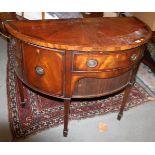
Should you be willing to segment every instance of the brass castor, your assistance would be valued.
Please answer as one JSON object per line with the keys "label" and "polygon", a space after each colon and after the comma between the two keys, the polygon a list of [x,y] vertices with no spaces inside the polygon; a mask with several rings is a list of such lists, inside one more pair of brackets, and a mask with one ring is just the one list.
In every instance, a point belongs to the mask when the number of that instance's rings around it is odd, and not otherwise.
{"label": "brass castor", "polygon": [[123,115],[123,113],[119,113],[117,117],[117,120],[121,120],[121,119]]}
{"label": "brass castor", "polygon": [[68,131],[63,131],[63,136],[66,137],[68,136]]}

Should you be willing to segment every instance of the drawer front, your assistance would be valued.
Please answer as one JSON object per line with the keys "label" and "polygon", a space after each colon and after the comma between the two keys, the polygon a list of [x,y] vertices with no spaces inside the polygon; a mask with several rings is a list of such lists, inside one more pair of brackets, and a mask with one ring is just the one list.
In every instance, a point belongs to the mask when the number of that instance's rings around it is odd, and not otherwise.
{"label": "drawer front", "polygon": [[56,95],[61,96],[63,91],[62,92],[63,80],[63,54],[55,50],[50,50],[41,48],[23,43],[23,49],[24,69],[24,73],[26,81],[31,87],[40,91],[40,92],[44,92],[46,94],[52,95]]}
{"label": "drawer front", "polygon": [[83,78],[77,81],[75,88],[73,92],[73,97],[78,98],[83,98],[94,97],[108,95],[118,91],[124,88],[125,88],[130,81],[132,70],[130,70],[126,72],[121,74],[121,75],[115,77],[103,79],[101,78]]}
{"label": "drawer front", "polygon": [[105,53],[98,52],[78,53],[74,53],[73,70],[74,71],[81,71],[96,72],[112,70],[116,69],[129,68],[140,60],[142,56],[142,48],[136,48],[127,51],[119,52],[111,52]]}

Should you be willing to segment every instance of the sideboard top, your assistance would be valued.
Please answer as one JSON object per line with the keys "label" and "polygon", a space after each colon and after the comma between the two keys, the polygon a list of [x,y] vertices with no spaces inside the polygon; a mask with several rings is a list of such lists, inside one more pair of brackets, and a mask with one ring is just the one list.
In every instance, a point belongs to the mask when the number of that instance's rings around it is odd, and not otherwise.
{"label": "sideboard top", "polygon": [[141,45],[147,42],[150,38],[152,33],[149,27],[137,19],[133,17],[108,17],[104,18],[95,18],[73,19],[63,19],[35,21],[23,20],[25,21],[8,21],[4,24],[8,32],[15,37],[24,41],[41,46],[46,47],[53,48],[70,50],[89,51],[109,51],[124,50],[136,47]]}

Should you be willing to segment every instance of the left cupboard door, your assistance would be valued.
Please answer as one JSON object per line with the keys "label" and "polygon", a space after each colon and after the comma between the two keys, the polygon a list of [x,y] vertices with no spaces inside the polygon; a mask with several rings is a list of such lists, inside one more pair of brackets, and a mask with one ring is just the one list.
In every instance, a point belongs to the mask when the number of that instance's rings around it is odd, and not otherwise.
{"label": "left cupboard door", "polygon": [[64,70],[63,66],[64,60],[64,56],[63,51],[61,51],[53,49],[48,49],[29,44],[25,43],[22,43],[23,57],[24,74],[26,82],[30,86],[34,89],[39,91],[48,95],[55,96],[62,96],[63,94],[63,88]]}

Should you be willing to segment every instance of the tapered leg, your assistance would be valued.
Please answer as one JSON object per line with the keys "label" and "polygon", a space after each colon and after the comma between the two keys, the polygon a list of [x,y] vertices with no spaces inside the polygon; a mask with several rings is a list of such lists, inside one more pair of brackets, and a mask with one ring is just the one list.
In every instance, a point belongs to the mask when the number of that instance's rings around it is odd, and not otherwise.
{"label": "tapered leg", "polygon": [[70,105],[71,99],[64,99],[64,125],[63,136],[66,137],[67,137],[68,133],[68,127],[69,115],[69,110],[70,112],[69,108],[70,110]]}
{"label": "tapered leg", "polygon": [[24,93],[22,81],[17,77],[18,87],[21,101],[21,106],[24,108],[26,105],[24,98]]}
{"label": "tapered leg", "polygon": [[123,99],[119,113],[117,117],[118,120],[122,120],[121,119],[123,115],[123,111],[126,103],[128,99],[129,94],[132,87],[132,84],[129,84],[125,90],[124,94]]}
{"label": "tapered leg", "polygon": [[122,120],[121,119],[123,115],[123,112],[124,108],[129,96],[130,91],[135,82],[135,79],[136,75],[139,65],[138,63],[133,69],[131,77],[130,82],[125,90],[122,103],[121,106],[120,111],[117,117],[118,120]]}

